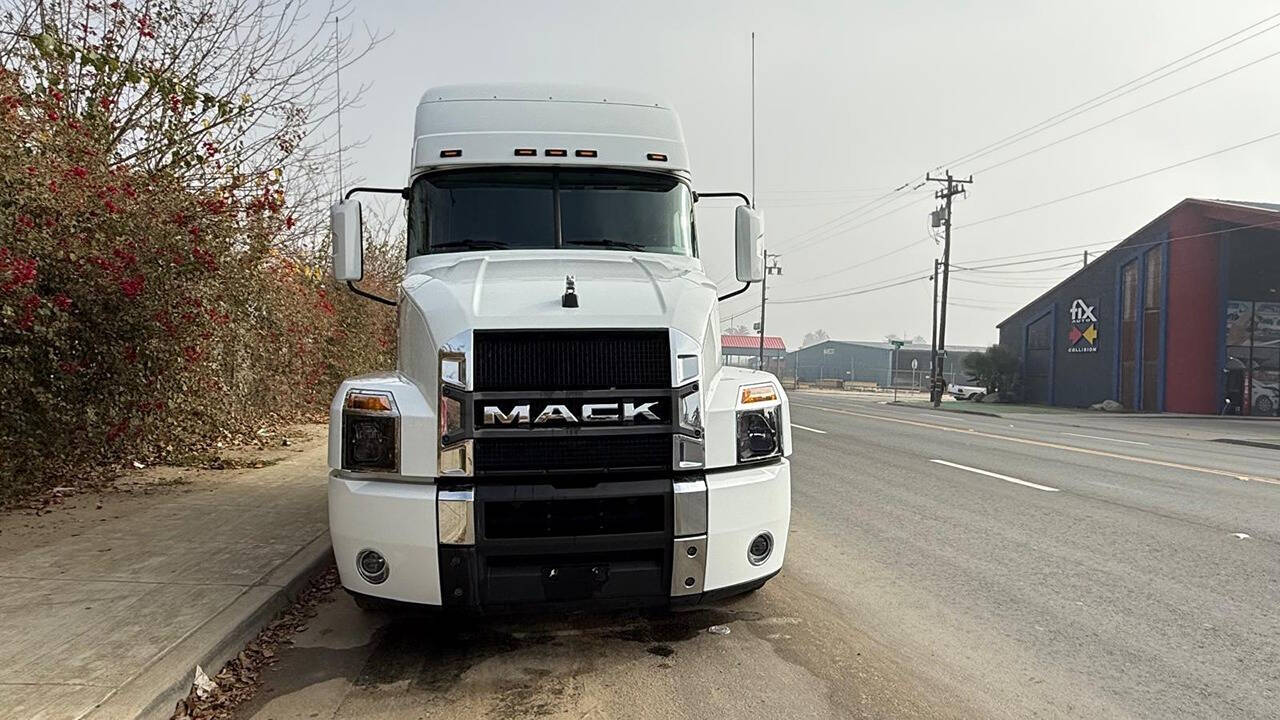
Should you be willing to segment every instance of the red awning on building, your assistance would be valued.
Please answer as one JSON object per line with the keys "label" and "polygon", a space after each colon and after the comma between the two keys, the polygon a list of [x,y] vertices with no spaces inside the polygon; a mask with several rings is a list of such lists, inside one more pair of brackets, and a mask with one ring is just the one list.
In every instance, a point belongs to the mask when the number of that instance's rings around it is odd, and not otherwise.
{"label": "red awning on building", "polygon": [[[755,349],[759,348],[760,340],[759,335],[722,335],[722,348],[732,348]],[[785,345],[781,337],[775,336],[764,336],[764,349],[769,350],[785,351]]]}

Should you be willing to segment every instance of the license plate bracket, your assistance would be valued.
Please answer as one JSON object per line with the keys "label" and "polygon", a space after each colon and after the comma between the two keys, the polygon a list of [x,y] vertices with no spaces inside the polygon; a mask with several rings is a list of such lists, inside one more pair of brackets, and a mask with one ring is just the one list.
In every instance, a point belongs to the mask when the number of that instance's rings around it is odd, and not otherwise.
{"label": "license plate bracket", "polygon": [[609,563],[576,563],[560,565],[547,565],[542,568],[542,581],[544,593],[547,600],[571,600],[589,598],[597,594],[609,579]]}

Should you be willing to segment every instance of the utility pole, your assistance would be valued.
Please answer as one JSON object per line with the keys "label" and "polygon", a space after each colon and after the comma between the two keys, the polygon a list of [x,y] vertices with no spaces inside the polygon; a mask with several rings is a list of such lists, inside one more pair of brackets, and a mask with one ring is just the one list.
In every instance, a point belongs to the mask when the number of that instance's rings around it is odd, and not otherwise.
{"label": "utility pole", "polygon": [[934,402],[938,391],[937,386],[938,371],[937,364],[938,297],[938,284],[941,261],[935,258],[932,279],[933,292],[932,311],[931,342],[930,369],[930,401]]}
{"label": "utility pole", "polygon": [[[965,192],[964,186],[973,183],[972,176],[965,180],[956,180],[948,169],[946,176],[941,178],[926,174],[926,181],[945,183],[945,187],[935,192],[935,197],[945,202],[943,218],[944,232],[944,246],[942,264],[941,306],[937,338],[936,362],[938,377],[944,377],[945,340],[947,313],[947,304],[952,223],[952,198]],[[941,393],[936,391],[932,405],[936,408],[940,406]]]}
{"label": "utility pole", "polygon": [[[768,276],[772,274],[782,275],[782,268],[777,264],[778,254],[772,254],[764,252],[765,272],[761,282],[761,315],[759,325],[759,342],[758,369],[765,370],[764,359],[765,329],[765,316],[767,297],[766,293]],[[771,257],[773,258],[773,264],[768,264]]]}

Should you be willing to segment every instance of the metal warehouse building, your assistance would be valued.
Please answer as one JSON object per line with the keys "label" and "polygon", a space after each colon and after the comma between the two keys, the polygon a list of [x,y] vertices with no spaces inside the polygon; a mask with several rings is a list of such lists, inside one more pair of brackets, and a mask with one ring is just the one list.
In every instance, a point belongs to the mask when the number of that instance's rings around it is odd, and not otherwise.
{"label": "metal warehouse building", "polygon": [[[794,377],[803,382],[845,381],[874,383],[882,387],[927,388],[931,347],[926,344],[904,344],[895,356],[893,344],[886,342],[873,342],[828,340],[789,353],[787,357],[787,377]],[[985,349],[971,346],[953,346],[948,349],[943,371],[947,382],[968,381],[962,369],[963,358],[968,353]]]}
{"label": "metal warehouse building", "polygon": [[1000,342],[1021,358],[1021,395],[1025,402],[1084,407],[1111,398],[1134,410],[1197,413],[1239,412],[1256,415],[1275,415],[1280,404],[1280,204],[1186,199],[998,325]]}

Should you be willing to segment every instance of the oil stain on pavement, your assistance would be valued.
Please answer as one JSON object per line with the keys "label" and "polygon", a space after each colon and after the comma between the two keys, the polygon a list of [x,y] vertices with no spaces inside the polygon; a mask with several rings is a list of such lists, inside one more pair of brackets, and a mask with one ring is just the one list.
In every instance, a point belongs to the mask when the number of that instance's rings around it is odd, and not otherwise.
{"label": "oil stain on pavement", "polygon": [[882,646],[850,627],[841,610],[815,597],[810,586],[798,577],[782,577],[763,590],[710,607],[673,611],[483,617],[364,613],[339,590],[267,674],[262,692],[239,710],[241,720],[441,718],[561,719],[622,718],[674,720],[702,718],[948,718],[977,716],[958,701],[887,654]]}
{"label": "oil stain on pavement", "polygon": [[729,638],[707,634],[710,627],[757,622],[764,617],[759,611],[718,607],[675,612],[625,612],[606,614],[465,618],[428,615],[362,613],[341,593],[336,593],[294,645],[281,653],[280,662],[268,673],[262,692],[239,711],[239,718],[274,719],[320,717],[360,718],[448,716],[510,718],[687,716],[681,712],[656,712],[665,704],[643,699],[656,693],[681,706],[682,689],[695,675],[670,678],[688,647],[699,657],[712,649],[728,667],[738,665],[737,654],[714,646],[754,640],[748,632]]}

